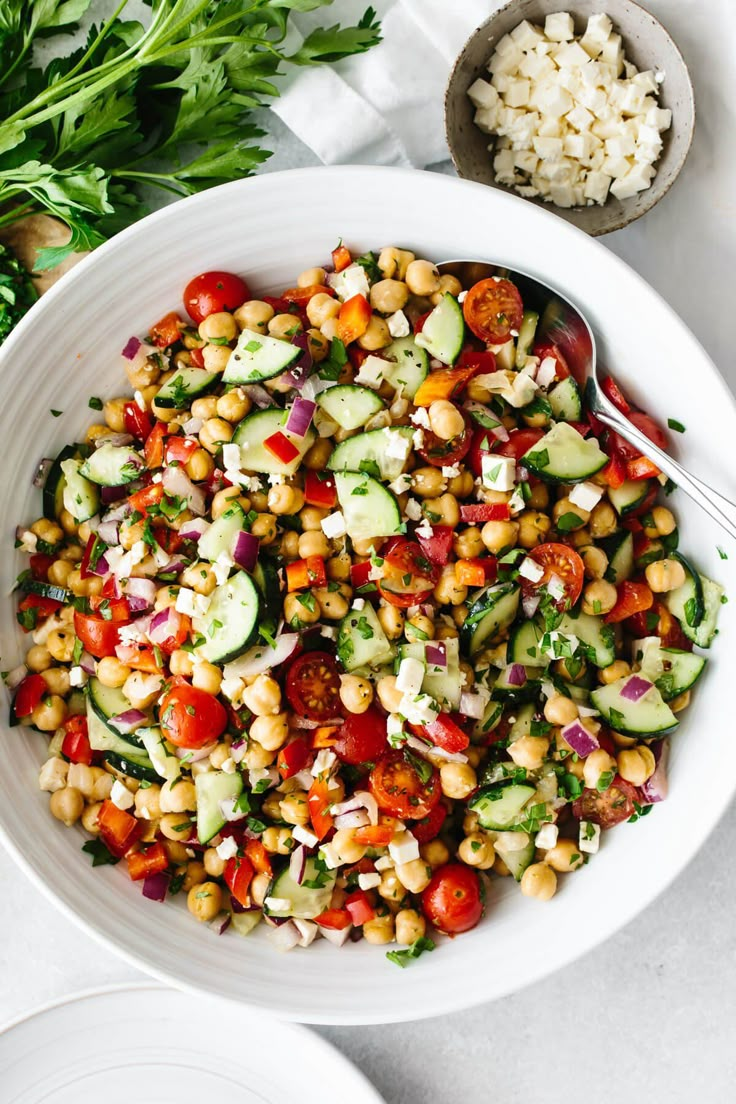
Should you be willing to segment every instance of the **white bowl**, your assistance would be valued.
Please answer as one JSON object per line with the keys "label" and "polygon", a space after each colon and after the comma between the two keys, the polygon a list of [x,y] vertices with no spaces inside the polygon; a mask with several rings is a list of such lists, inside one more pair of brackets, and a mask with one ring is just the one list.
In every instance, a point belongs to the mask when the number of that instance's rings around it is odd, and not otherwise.
{"label": "white bowl", "polygon": [[[292,171],[234,183],[167,207],[120,235],[74,269],[35,306],[0,352],[3,392],[0,439],[4,440],[0,508],[6,552],[0,559],[0,587],[7,596],[23,563],[9,551],[16,522],[30,522],[40,514],[39,493],[30,485],[37,462],[74,438],[90,420],[89,395],[112,397],[125,390],[119,354],[127,338],[179,303],[183,286],[196,273],[212,268],[240,271],[258,291],[287,287],[301,269],[323,261],[340,237],[360,251],[389,243],[407,246],[436,261],[463,256],[495,260],[536,275],[579,304],[597,333],[601,358],[640,402],[659,418],[676,417],[688,427],[677,443],[682,460],[733,497],[736,485],[723,462],[736,438],[736,413],[730,392],[698,343],[666,304],[615,255],[554,215],[497,190],[432,174],[383,168],[343,167]],[[384,958],[384,949],[361,943],[338,950],[325,942],[282,957],[258,933],[247,940],[217,935],[194,922],[184,908],[147,902],[121,868],[92,868],[81,848],[82,832],[61,827],[48,813],[48,795],[39,793],[36,778],[46,740],[30,730],[2,728],[0,827],[6,846],[40,889],[94,936],[144,970],[177,986],[205,990],[290,1019],[343,1024],[406,1020],[445,1013],[508,994],[567,964],[605,939],[652,901],[683,868],[712,831],[736,788],[736,747],[727,721],[733,711],[733,678],[727,658],[736,645],[734,605],[726,605],[707,671],[673,743],[670,798],[639,824],[622,826],[606,836],[603,848],[584,871],[561,879],[560,893],[545,906],[521,897],[517,886],[496,878],[484,923],[401,972]],[[698,509],[679,494],[672,500],[681,521],[682,546],[704,572],[732,587],[736,580],[736,549]],[[0,611],[2,666],[9,669],[21,659],[23,641],[14,619],[13,602],[6,598]],[[730,559],[720,560],[717,545],[729,549]]]}

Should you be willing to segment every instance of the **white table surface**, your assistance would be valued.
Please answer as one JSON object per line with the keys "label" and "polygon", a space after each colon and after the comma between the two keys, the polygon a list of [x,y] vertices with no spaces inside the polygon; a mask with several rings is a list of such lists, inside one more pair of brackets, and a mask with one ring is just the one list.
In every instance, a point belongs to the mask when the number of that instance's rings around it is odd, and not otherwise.
{"label": "white table surface", "polygon": [[[711,840],[673,886],[625,930],[570,968],[510,998],[463,1014],[401,1026],[319,1029],[362,1068],[391,1104],[495,1103],[587,1104],[646,1096],[656,1104],[721,1104],[734,1098],[736,958],[733,919],[736,903],[733,855],[736,851],[736,808],[731,808]],[[736,269],[736,69],[734,53],[736,7],[731,0],[649,0],[647,6],[665,21],[686,56],[694,77],[698,110],[695,142],[688,163],[672,193],[639,223],[606,239],[606,244],[636,268],[679,311],[736,389],[736,368],[732,367],[733,274]],[[140,978],[139,973],[98,945],[56,911],[0,852],[0,1023],[55,998],[89,987]],[[268,120],[278,148],[268,170],[314,163],[314,157],[274,120]],[[724,722],[724,739],[733,738],[732,726]],[[692,785],[707,785],[707,779],[692,779]]]}

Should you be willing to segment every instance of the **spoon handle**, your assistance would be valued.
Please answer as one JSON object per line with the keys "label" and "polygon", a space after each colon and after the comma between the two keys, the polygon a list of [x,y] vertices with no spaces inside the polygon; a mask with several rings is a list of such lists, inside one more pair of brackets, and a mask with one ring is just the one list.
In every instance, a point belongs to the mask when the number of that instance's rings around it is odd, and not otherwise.
{"label": "spoon handle", "polygon": [[736,540],[736,504],[715,490],[702,480],[690,473],[657,446],[644,434],[626,418],[611,413],[597,410],[595,417],[640,449],[642,453],[657,464],[661,471],[671,479],[732,537]]}

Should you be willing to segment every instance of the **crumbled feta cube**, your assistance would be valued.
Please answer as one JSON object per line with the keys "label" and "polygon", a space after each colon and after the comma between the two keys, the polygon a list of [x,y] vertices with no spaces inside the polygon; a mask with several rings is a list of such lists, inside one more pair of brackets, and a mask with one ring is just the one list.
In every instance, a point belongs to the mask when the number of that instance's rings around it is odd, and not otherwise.
{"label": "crumbled feta cube", "polygon": [[589,854],[594,854],[598,852],[600,844],[600,834],[601,830],[600,825],[587,821],[581,819],[579,829],[579,851]]}
{"label": "crumbled feta cube", "polygon": [[514,28],[510,35],[511,39],[521,50],[526,51],[534,50],[539,43],[544,40],[544,34],[542,29],[525,20]]}
{"label": "crumbled feta cube", "polygon": [[228,835],[219,843],[215,849],[220,859],[226,861],[236,855],[238,850],[238,844],[234,837]]}
{"label": "crumbled feta cube", "polygon": [[404,734],[403,721],[401,717],[398,714],[392,713],[388,715],[387,722],[387,734],[389,738],[391,737],[398,738]]}
{"label": "crumbled feta cube", "polygon": [[417,658],[408,657],[401,660],[395,684],[398,691],[402,694],[414,696],[419,694],[425,674],[425,664]]}
{"label": "crumbled feta cube", "polygon": [[648,188],[651,178],[647,172],[649,165],[638,163],[629,169],[627,173],[615,180],[611,187],[611,193],[621,200],[627,199]]}
{"label": "crumbled feta cube", "polygon": [[612,32],[612,22],[605,13],[595,13],[589,17],[585,33],[580,40],[580,45],[590,57],[598,57]]}
{"label": "crumbled feta cube", "polygon": [[424,431],[421,429],[417,429],[413,434],[412,439],[412,443],[415,450],[420,451],[424,446]]}
{"label": "crumbled feta cube", "polygon": [[301,825],[297,825],[292,828],[292,834],[294,839],[308,847],[315,847],[319,841],[316,835]]}
{"label": "crumbled feta cube", "polygon": [[417,840],[409,830],[405,829],[395,834],[388,846],[389,854],[396,865],[402,865],[420,858],[419,845]]}
{"label": "crumbled feta cube", "polygon": [[545,161],[550,162],[557,160],[563,156],[563,142],[561,138],[555,137],[535,137],[533,141],[533,147],[536,154]]}
{"label": "crumbled feta cube", "polygon": [[234,560],[225,550],[217,555],[217,557],[212,566],[213,573],[217,584],[221,586],[228,578],[231,570],[234,565]]}
{"label": "crumbled feta cube", "polygon": [[398,310],[387,318],[386,321],[390,335],[396,339],[408,336],[410,332],[410,324],[403,310]]}
{"label": "crumbled feta cube", "polygon": [[370,285],[364,268],[360,265],[354,263],[338,273],[332,273],[327,277],[327,281],[341,301],[345,302],[354,296],[360,294],[368,299],[370,292]]}
{"label": "crumbled feta cube", "polygon": [[535,837],[535,846],[541,849],[547,850],[554,847],[557,842],[559,831],[556,825],[552,823],[546,823],[540,828]]}
{"label": "crumbled feta cube", "polygon": [[229,756],[221,763],[220,769],[224,772],[230,774],[236,773],[237,767],[235,761]]}
{"label": "crumbled feta cube", "polygon": [[495,107],[498,101],[498,94],[496,89],[488,82],[479,77],[468,89],[467,94],[473,105],[479,109]]}
{"label": "crumbled feta cube", "polygon": [[130,808],[134,805],[134,796],[117,778],[113,783],[110,795],[110,799],[117,808],[121,810],[126,810]]}
{"label": "crumbled feta cube", "polygon": [[483,454],[482,459],[482,481],[484,486],[497,491],[506,492],[511,491],[515,485],[515,475],[516,463],[513,457],[507,457],[494,454]]}
{"label": "crumbled feta cube", "polygon": [[574,25],[572,15],[568,12],[561,11],[547,15],[544,28],[544,33],[547,39],[554,42],[565,42],[571,40],[574,36]]}
{"label": "crumbled feta cube", "polygon": [[590,199],[599,204],[604,202],[607,196],[612,178],[606,174],[600,171],[592,171],[587,174],[584,186],[584,198]]}
{"label": "crumbled feta cube", "polygon": [[461,468],[459,463],[442,467],[441,470],[443,476],[450,479],[458,477],[461,473]]}
{"label": "crumbled feta cube", "polygon": [[412,482],[410,473],[402,473],[392,482],[388,486],[397,496],[411,489]]}
{"label": "crumbled feta cube", "polygon": [[320,634],[323,638],[330,639],[335,639],[337,634],[337,629],[333,626],[322,625],[320,628]]}
{"label": "crumbled feta cube", "polygon": [[339,855],[331,844],[327,843],[322,845],[319,850],[319,855],[324,862],[328,869],[336,869],[341,865],[341,861]]}
{"label": "crumbled feta cube", "polygon": [[388,457],[402,461],[406,460],[411,450],[411,442],[408,435],[398,433],[387,428],[385,431],[387,437],[386,454]]}
{"label": "crumbled feta cube", "polygon": [[562,600],[565,596],[566,593],[564,584],[558,576],[552,575],[547,584],[547,590],[550,596],[556,601]]}
{"label": "crumbled feta cube", "polygon": [[410,724],[428,724],[437,719],[440,710],[436,701],[428,694],[420,693],[415,696],[404,694],[400,703],[400,711]]}
{"label": "crumbled feta cube", "polygon": [[72,687],[81,687],[85,685],[88,678],[87,674],[81,666],[72,666],[69,671],[69,682]]}
{"label": "crumbled feta cube", "polygon": [[420,520],[423,515],[421,505],[416,499],[410,498],[407,501],[405,511],[406,517],[410,520],[416,521]]}
{"label": "crumbled feta cube", "polygon": [[394,860],[388,855],[383,855],[374,861],[374,865],[377,871],[383,872],[394,868]]}
{"label": "crumbled feta cube", "polygon": [[192,589],[185,587],[181,587],[178,592],[176,598],[175,608],[178,612],[188,616],[195,616],[195,599],[197,595]]}
{"label": "crumbled feta cube", "polygon": [[597,505],[603,494],[603,489],[594,483],[589,481],[585,481],[574,485],[572,489],[568,494],[569,501],[580,508],[589,512]]}
{"label": "crumbled feta cube", "polygon": [[233,470],[238,470],[241,465],[241,454],[240,445],[230,442],[222,446],[222,455],[225,468]]}
{"label": "crumbled feta cube", "polygon": [[142,394],[138,389],[134,393],[134,401],[141,411],[144,412],[146,411],[146,403],[144,398]]}
{"label": "crumbled feta cube", "polygon": [[410,416],[410,420],[415,426],[422,427],[427,429],[431,428],[427,408],[425,407],[418,407]]}
{"label": "crumbled feta cube", "polygon": [[238,677],[231,677],[229,678],[224,678],[221,683],[220,688],[221,693],[232,702],[240,701],[245,685],[244,681]]}
{"label": "crumbled feta cube", "polygon": [[360,889],[369,890],[378,887],[381,883],[381,874],[378,872],[371,872],[358,875],[358,884]]}
{"label": "crumbled feta cube", "polygon": [[544,576],[544,570],[533,558],[526,556],[519,566],[519,575],[534,583],[539,582]]}
{"label": "crumbled feta cube", "polygon": [[347,531],[345,519],[341,511],[335,511],[320,521],[321,527],[324,534],[328,539],[336,539],[345,535]]}
{"label": "crumbled feta cube", "polygon": [[287,912],[291,910],[292,904],[290,899],[267,896],[264,900],[264,904],[267,909],[276,912]]}
{"label": "crumbled feta cube", "polygon": [[526,106],[529,102],[531,88],[529,79],[523,78],[519,78],[510,81],[504,99],[506,105],[515,108]]}
{"label": "crumbled feta cube", "polygon": [[526,502],[521,488],[517,485],[508,502],[509,510],[512,515],[515,515],[524,511],[526,507]]}
{"label": "crumbled feta cube", "polygon": [[355,377],[355,382],[375,390],[379,389],[383,381],[383,373],[387,365],[386,360],[374,355],[369,355],[362,363],[358,372]]}
{"label": "crumbled feta cube", "polygon": [[194,616],[199,617],[203,617],[207,612],[212,601],[212,596],[196,593],[193,600]]}
{"label": "crumbled feta cube", "polygon": [[58,757],[52,757],[45,762],[42,767],[39,774],[39,788],[43,791],[52,793],[64,788],[66,786],[69,764],[64,760]]}

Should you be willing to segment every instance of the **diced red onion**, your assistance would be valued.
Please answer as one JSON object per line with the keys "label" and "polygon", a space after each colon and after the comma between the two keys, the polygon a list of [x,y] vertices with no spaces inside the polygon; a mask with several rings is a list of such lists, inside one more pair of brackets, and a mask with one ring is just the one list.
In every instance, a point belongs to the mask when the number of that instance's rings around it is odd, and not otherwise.
{"label": "diced red onion", "polygon": [[290,409],[285,428],[288,432],[300,437],[304,437],[308,431],[312,421],[316,407],[316,402],[296,396]]}
{"label": "diced red onion", "polygon": [[653,688],[652,682],[638,675],[632,674],[620,691],[620,696],[624,699],[632,702],[636,702]]}
{"label": "diced red onion", "polygon": [[237,806],[238,802],[238,798],[227,798],[222,800],[219,804],[220,809],[222,814],[228,823],[235,823],[239,821],[244,820],[247,814]]}
{"label": "diced red onion", "polygon": [[308,790],[314,781],[309,768],[305,768],[291,776],[291,780],[296,784],[303,789]]}
{"label": "diced red onion", "polygon": [[[285,633],[275,639],[275,649],[264,643],[250,649],[240,657],[225,666],[224,673],[226,678],[243,678],[267,672],[285,662],[293,653],[299,643],[299,635],[295,633]],[[309,727],[318,727],[324,722],[309,722]]]}
{"label": "diced red onion", "polygon": [[437,761],[463,763],[467,763],[467,755],[459,752],[455,753],[448,752],[434,745],[429,744],[412,734],[407,734],[405,741],[405,745],[415,751],[422,757],[431,762]]}
{"label": "diced red onion", "polygon": [[528,595],[524,595],[522,599],[522,606],[525,617],[531,619],[535,614],[540,602],[540,595],[530,594]]}
{"label": "diced red onion", "polygon": [[94,439],[94,448],[96,449],[108,444],[117,447],[126,446],[132,444],[135,440],[131,434],[121,432],[119,433],[111,432]]}
{"label": "diced red onion", "polygon": [[336,829],[345,829],[361,827],[371,823],[367,812],[363,809],[356,809],[354,811],[338,815],[334,817],[334,825]]}
{"label": "diced red onion", "polygon": [[102,521],[103,524],[109,522],[119,522],[125,519],[132,511],[129,503],[124,502],[105,512]]}
{"label": "diced red onion", "polygon": [[529,482],[530,477],[528,469],[525,466],[517,464],[515,473],[517,482]]}
{"label": "diced red onion", "polygon": [[117,545],[119,538],[119,525],[117,521],[111,521],[107,520],[100,523],[96,531],[98,536],[108,545]]}
{"label": "diced red onion", "polygon": [[197,435],[201,429],[204,422],[203,418],[192,417],[182,424],[182,429],[185,435]]}
{"label": "diced red onion", "polygon": [[237,535],[233,556],[234,561],[239,567],[248,572],[252,572],[256,566],[260,545],[259,539],[249,532],[241,530]]}
{"label": "diced red onion", "polygon": [[52,458],[45,458],[40,461],[33,478],[32,483],[34,487],[39,488],[45,484],[49,471],[54,462]]}
{"label": "diced red onion", "polygon": [[200,516],[205,513],[205,493],[203,489],[195,485],[189,478],[181,467],[166,467],[163,472],[162,481],[165,491],[169,494],[184,499],[192,513]]}
{"label": "diced red onion", "polygon": [[556,360],[552,357],[548,356],[542,358],[536,374],[536,381],[541,389],[548,389],[555,377],[557,369]]}
{"label": "diced red onion", "polygon": [[242,389],[246,395],[250,398],[254,405],[262,409],[273,405],[273,401],[268,391],[262,386],[258,384],[243,385]]}
{"label": "diced red onion", "polygon": [[670,750],[670,739],[665,739],[653,745],[652,749],[656,763],[655,772],[640,787],[640,792],[648,803],[657,803],[666,799],[668,795],[669,786],[668,781],[668,766]]}
{"label": "diced red onion", "polygon": [[145,713],[138,709],[132,708],[110,718],[108,723],[122,734],[130,734],[147,721],[147,717]]}
{"label": "diced red onion", "polygon": [[600,748],[599,740],[577,719],[564,726],[561,730],[562,737],[580,758],[584,758],[594,751]]}
{"label": "diced red onion", "polygon": [[304,398],[314,399],[322,392],[336,385],[336,381],[321,380],[318,375],[312,375],[306,382],[301,389],[301,393]]}
{"label": "diced red onion", "polygon": [[31,549],[36,547],[38,538],[31,530],[22,526],[17,526],[15,532],[15,542],[22,543],[28,538],[28,545]]}
{"label": "diced red onion", "polygon": [[280,381],[298,391],[302,388],[313,366],[313,359],[310,346],[310,340],[308,334],[301,332],[292,337],[291,343],[302,350],[302,354],[287,371],[281,375]]}
{"label": "diced red onion", "polygon": [[291,854],[289,862],[289,869],[290,875],[297,885],[301,885],[305,874],[307,852],[305,846],[300,844]]}
{"label": "diced red onion", "polygon": [[526,672],[524,666],[518,663],[513,663],[506,670],[506,680],[510,686],[519,687],[523,686],[527,680]]}
{"label": "diced red onion", "polygon": [[209,927],[218,935],[223,935],[232,923],[232,918],[230,914],[224,914],[220,913],[214,920],[210,922]]}
{"label": "diced red onion", "polygon": [[[189,561],[180,555],[171,557],[157,568],[156,574],[168,576],[177,576],[189,565]],[[140,570],[140,564],[137,569]]]}
{"label": "diced red onion", "polygon": [[247,752],[248,742],[246,739],[236,740],[231,746],[230,751],[230,756],[236,764],[239,764],[244,758]]}
{"label": "diced red onion", "polygon": [[150,900],[164,902],[169,885],[169,875],[166,871],[162,871],[147,875],[143,881],[142,890],[143,896]]}
{"label": "diced red onion", "polygon": [[299,933],[295,926],[290,920],[287,920],[277,926],[269,928],[268,935],[269,940],[279,951],[288,951],[294,948],[299,942]]}
{"label": "diced red onion", "polygon": [[259,906],[252,904],[246,906],[241,904],[236,898],[231,896],[230,904],[232,913],[239,914],[256,911],[259,911]]}
{"label": "diced red onion", "polygon": [[170,637],[175,636],[178,628],[180,619],[178,614],[174,607],[168,607],[157,612],[152,618],[148,632],[149,639],[155,644],[162,644]]}
{"label": "diced red onion", "polygon": [[197,540],[207,532],[210,527],[211,523],[200,517],[201,518],[193,518],[183,523],[179,531],[180,536],[186,540]]}
{"label": "diced red onion", "polygon": [[443,642],[433,643],[426,643],[425,650],[425,655],[428,663],[438,667],[447,668],[447,660],[446,647]]}
{"label": "diced red onion", "polygon": [[305,730],[311,730],[323,726],[334,726],[344,724],[344,717],[337,717],[326,719],[319,721],[313,721],[307,718],[298,716],[294,716],[290,723],[295,728]]}
{"label": "diced red onion", "polygon": [[331,807],[331,812],[337,816],[344,815],[357,810],[365,809],[368,813],[370,821],[374,825],[378,823],[378,807],[375,797],[368,791],[358,790],[349,798],[342,802],[336,804]]}
{"label": "diced red onion", "polygon": [[94,675],[96,672],[96,667],[97,661],[89,652],[83,651],[79,660],[79,666],[81,666],[82,670],[89,675]]}
{"label": "diced red onion", "polygon": [[188,763],[193,762],[197,762],[207,758],[215,748],[216,744],[214,743],[203,748],[193,750],[180,747],[175,747],[174,752],[177,758],[184,760]]}
{"label": "diced red onion", "polygon": [[319,926],[319,929],[323,937],[332,944],[339,947],[343,946],[350,936],[352,929],[352,925],[348,925],[342,929],[335,929]]}
{"label": "diced red onion", "polygon": [[120,354],[127,360],[133,360],[141,347],[142,343],[136,336],[131,336]]}
{"label": "diced red onion", "polygon": [[300,934],[299,947],[309,947],[319,933],[319,927],[312,921],[299,918],[294,918],[293,922]]}
{"label": "diced red onion", "polygon": [[103,552],[98,558],[94,568],[88,568],[90,574],[102,577],[108,574],[110,570],[108,560]]}
{"label": "diced red onion", "polygon": [[28,669],[25,664],[20,664],[7,673],[5,679],[5,683],[9,690],[14,690],[26,676],[28,673]]}
{"label": "diced red onion", "polygon": [[125,580],[122,586],[122,590],[128,600],[131,611],[138,612],[150,609],[154,604],[157,591],[156,585],[152,579],[132,576]]}
{"label": "diced red onion", "polygon": [[509,438],[509,433],[505,426],[499,425],[492,428],[488,431],[493,437],[502,442],[508,442]]}
{"label": "diced red onion", "polygon": [[459,712],[468,717],[479,720],[483,717],[486,703],[482,695],[468,692],[463,692],[460,697]]}

